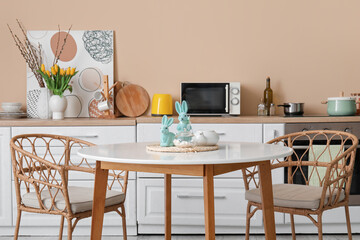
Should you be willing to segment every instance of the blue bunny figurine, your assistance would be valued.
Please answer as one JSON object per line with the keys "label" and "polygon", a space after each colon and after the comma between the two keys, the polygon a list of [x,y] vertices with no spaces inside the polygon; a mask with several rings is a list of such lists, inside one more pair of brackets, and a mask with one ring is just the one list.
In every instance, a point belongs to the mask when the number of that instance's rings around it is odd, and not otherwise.
{"label": "blue bunny figurine", "polygon": [[181,106],[180,104],[177,100],[175,103],[175,107],[177,112],[179,115],[178,120],[179,118],[179,123],[177,127],[178,132],[189,131],[191,130],[190,118],[187,114],[188,109],[187,102],[183,100]]}
{"label": "blue bunny figurine", "polygon": [[162,119],[161,133],[160,146],[163,147],[167,147],[174,146],[173,141],[175,137],[175,134],[169,131],[169,127],[173,124],[174,119],[172,118],[168,119],[166,115],[164,115]]}

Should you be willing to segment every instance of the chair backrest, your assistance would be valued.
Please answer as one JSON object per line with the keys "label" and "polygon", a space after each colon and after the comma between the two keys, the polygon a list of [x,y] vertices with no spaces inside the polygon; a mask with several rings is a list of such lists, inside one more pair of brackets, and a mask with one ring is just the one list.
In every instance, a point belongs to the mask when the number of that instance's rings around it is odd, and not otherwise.
{"label": "chair backrest", "polygon": [[[10,142],[13,169],[17,199],[17,204],[22,206],[22,191],[35,193],[39,203],[40,210],[47,211],[53,211],[65,213],[71,213],[68,193],[67,189],[69,177],[69,171],[78,171],[94,175],[96,162],[91,162],[86,159],[79,156],[75,153],[80,149],[86,147],[93,146],[94,144],[75,138],[63,136],[47,134],[25,134],[13,137]],[[108,189],[110,190],[119,184],[121,191],[126,194],[128,178],[128,171],[109,171]],[[58,209],[55,205],[55,198],[61,194],[65,201],[66,209]],[[52,203],[50,207],[46,207],[41,200],[42,193],[50,196]]]}
{"label": "chair backrest", "polygon": [[[307,131],[288,134],[274,139],[268,142],[270,144],[281,144],[294,149],[294,153],[286,158],[271,160],[272,169],[276,169],[281,167],[285,167],[287,171],[285,179],[289,183],[293,183],[317,186],[323,187],[323,194],[335,194],[340,196],[340,192],[344,189],[345,197],[346,201],[349,195],[352,176],[355,160],[356,150],[358,143],[357,137],[352,134],[340,131],[319,130],[317,131]],[[247,191],[252,183],[255,187],[259,187],[258,178],[255,176],[259,173],[257,168],[243,169],[243,175],[246,189]]]}

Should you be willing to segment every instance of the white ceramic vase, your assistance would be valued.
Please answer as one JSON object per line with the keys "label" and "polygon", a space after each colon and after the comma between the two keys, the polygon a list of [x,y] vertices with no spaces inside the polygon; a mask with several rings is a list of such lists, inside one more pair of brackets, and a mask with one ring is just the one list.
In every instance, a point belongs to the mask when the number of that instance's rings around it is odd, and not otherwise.
{"label": "white ceramic vase", "polygon": [[52,95],[54,96],[51,96],[49,103],[50,108],[52,112],[52,118],[55,120],[59,120],[64,119],[64,113],[66,109],[67,105],[67,101],[66,97],[57,95]]}
{"label": "white ceramic vase", "polygon": [[37,104],[37,114],[40,119],[51,119],[51,112],[49,106],[49,102],[51,97],[50,90],[47,88],[40,88],[40,93]]}

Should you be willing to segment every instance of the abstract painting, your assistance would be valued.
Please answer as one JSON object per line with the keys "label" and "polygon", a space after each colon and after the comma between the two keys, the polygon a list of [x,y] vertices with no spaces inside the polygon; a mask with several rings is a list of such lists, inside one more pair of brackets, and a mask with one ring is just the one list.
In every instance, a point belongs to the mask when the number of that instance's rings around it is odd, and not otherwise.
{"label": "abstract painting", "polygon": [[[75,67],[78,72],[72,79],[71,83],[73,90],[71,94],[68,90],[64,94],[68,101],[68,106],[65,112],[65,117],[90,117],[90,111],[94,109],[89,107],[94,100],[94,93],[102,89],[102,81],[103,75],[109,75],[109,83],[110,87],[114,83],[113,76],[114,69],[113,62],[113,55],[114,51],[113,42],[113,31],[109,30],[103,30],[81,31],[71,31],[67,37],[65,46],[62,51],[58,63],[61,68]],[[59,52],[67,32],[61,31],[28,31],[27,35],[31,43],[35,46],[41,44],[43,61],[47,70],[53,65],[54,58]],[[27,111],[28,117],[37,118],[37,100],[39,96],[39,86],[32,72],[28,68],[27,73]]]}

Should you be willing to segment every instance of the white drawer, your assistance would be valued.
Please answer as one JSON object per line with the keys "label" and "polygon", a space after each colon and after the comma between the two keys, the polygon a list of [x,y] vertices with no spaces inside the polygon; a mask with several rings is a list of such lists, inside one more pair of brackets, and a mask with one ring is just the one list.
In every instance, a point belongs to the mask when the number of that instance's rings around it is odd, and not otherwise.
{"label": "white drawer", "polygon": [[135,126],[91,126],[89,127],[78,126],[74,127],[12,127],[12,136],[23,134],[27,134],[40,133],[61,135],[68,136],[81,139],[96,144],[109,144],[116,143],[135,142]]}
{"label": "white drawer", "polygon": [[[262,124],[192,124],[193,131],[208,129],[214,130],[221,135],[219,141],[233,141],[256,142],[262,142]],[[160,141],[160,130],[161,124],[158,123],[152,124],[137,124],[137,142],[153,142]],[[216,178],[238,178],[243,176],[240,170],[233,172],[217,176]],[[162,177],[162,174],[144,173],[140,172],[136,174],[139,177]],[[176,123],[170,127],[170,131],[176,133]],[[184,178],[185,176],[174,175],[174,177],[180,177]]]}
{"label": "white drawer", "polygon": [[[175,227],[177,225],[186,226],[204,226],[204,212],[203,185],[201,179],[172,179],[172,223]],[[244,196],[243,180],[239,179],[217,179],[214,181],[215,189],[215,218],[216,226],[245,226],[246,220],[246,208],[247,202]],[[137,204],[138,208],[137,215],[139,225],[164,225],[164,187],[162,179],[138,179],[137,184],[137,195],[138,193]],[[252,219],[251,226],[262,225],[261,215],[255,215]]]}
{"label": "white drawer", "polygon": [[[23,226],[59,226],[60,222],[60,216],[58,215],[43,214],[26,212],[22,212],[22,215],[20,225]],[[136,188],[135,180],[130,180],[128,183],[127,194],[125,203],[126,217],[126,221],[128,226],[136,226]],[[109,226],[119,226],[119,233],[122,232],[121,221],[121,217],[115,212],[113,212],[104,214],[104,227]],[[69,185],[74,186],[82,186],[93,187],[94,181],[77,181],[75,182],[70,182]],[[13,223],[15,227],[16,221],[16,217],[17,212],[16,205],[16,195],[13,187]],[[91,226],[91,217],[79,221],[78,226]],[[55,235],[59,232],[54,232]],[[20,234],[21,232],[21,226],[20,228]],[[66,219],[65,224],[66,226]],[[116,190],[116,188],[113,189]],[[75,230],[76,233],[76,227]]]}

